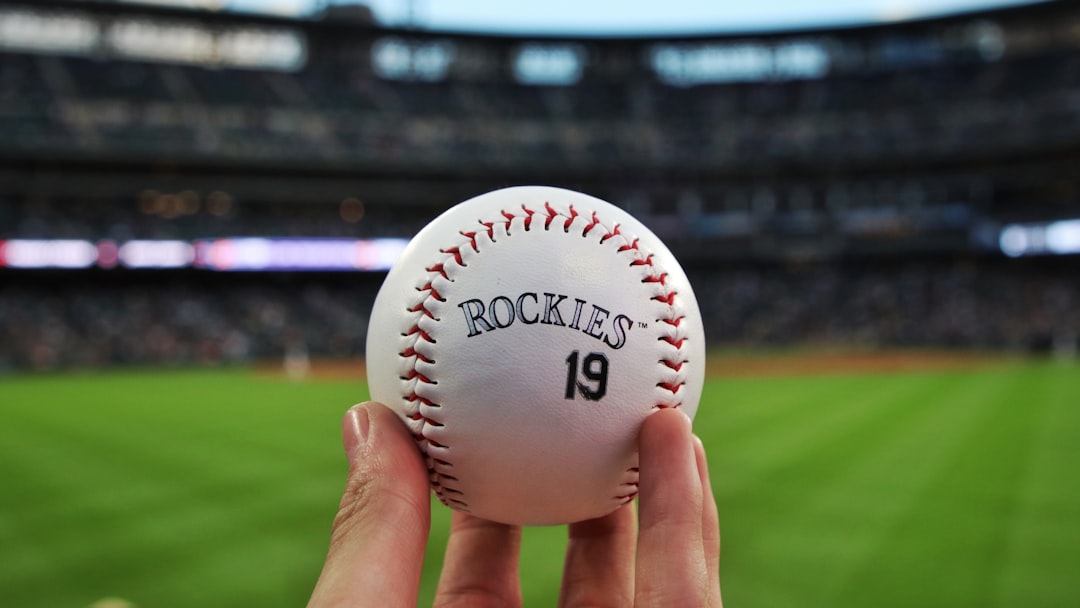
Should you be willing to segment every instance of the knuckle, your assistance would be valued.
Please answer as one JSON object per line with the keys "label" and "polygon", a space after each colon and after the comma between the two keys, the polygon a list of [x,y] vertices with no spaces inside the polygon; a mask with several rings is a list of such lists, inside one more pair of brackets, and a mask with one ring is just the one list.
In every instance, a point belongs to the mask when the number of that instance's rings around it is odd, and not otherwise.
{"label": "knuckle", "polygon": [[418,526],[426,526],[430,507],[428,499],[428,487],[422,475],[416,477],[417,481],[413,484],[397,478],[394,471],[388,470],[387,463],[376,454],[356,462],[350,472],[342,498],[332,526],[330,549],[332,552],[351,538],[389,527],[393,529],[412,529]]}
{"label": "knuckle", "polygon": [[350,468],[345,487],[333,527],[335,536],[345,535],[372,519],[380,519],[389,515],[383,505],[401,502],[406,499],[404,488],[393,479],[395,472],[382,454],[375,450],[366,450],[355,459]]}
{"label": "knuckle", "polygon": [[370,516],[370,508],[378,493],[379,480],[376,475],[371,475],[370,467],[361,466],[349,476],[343,496],[333,522],[331,538],[331,549],[339,545]]}

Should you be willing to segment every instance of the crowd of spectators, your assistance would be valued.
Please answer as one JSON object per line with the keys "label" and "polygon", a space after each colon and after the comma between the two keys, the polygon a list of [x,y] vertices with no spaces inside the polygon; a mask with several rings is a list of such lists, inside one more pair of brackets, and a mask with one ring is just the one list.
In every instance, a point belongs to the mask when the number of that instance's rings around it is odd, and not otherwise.
{"label": "crowd of spectators", "polygon": [[178,192],[161,192],[149,190],[129,196],[101,198],[21,196],[6,197],[0,194],[0,239],[111,239],[119,242],[137,239],[174,239],[189,240],[226,237],[329,237],[352,238],[408,237],[415,233],[441,209],[433,208],[414,208],[404,211],[389,204],[367,203],[358,199],[317,203],[303,199],[287,202],[271,202],[250,198],[238,200],[220,191],[204,192],[185,190]]}
{"label": "crowd of spectators", "polygon": [[362,355],[373,289],[346,282],[297,284],[258,280],[240,281],[216,276],[217,280],[189,279],[111,281],[31,282],[0,285],[0,370],[26,369],[93,368],[115,365],[229,364],[281,358],[288,349],[304,348],[315,356],[331,358],[355,358]]}
{"label": "crowd of spectators", "polygon": [[682,87],[640,77],[624,81],[588,80],[569,86],[535,86],[508,79],[479,82],[450,78],[433,82],[397,81],[377,77],[363,60],[309,66],[298,72],[257,71],[0,53],[0,146],[12,151],[139,157],[147,155],[225,161],[450,166],[485,163],[501,166],[681,166],[759,168],[785,164],[835,164],[952,157],[958,154],[1007,153],[1080,138],[1080,56],[1069,48],[1060,52],[965,63],[931,63],[887,71],[855,72],[809,79],[714,83]]}
{"label": "crowd of spectators", "polygon": [[1020,263],[988,260],[956,264],[939,261],[815,266],[804,269],[753,268],[703,273],[692,277],[705,316],[710,343],[750,347],[806,345],[880,347],[933,347],[1016,350],[1045,349],[1054,346],[1075,349],[1080,326],[1080,285],[1075,280],[1075,263],[1046,268],[1039,260]]}
{"label": "crowd of spectators", "polygon": [[[1080,326],[1080,285],[1075,280],[1075,264],[988,260],[958,264],[902,262],[794,267],[752,266],[689,270],[701,306],[710,347],[739,348],[786,347],[871,348],[909,347],[1076,352]],[[263,279],[184,273],[182,277],[149,281],[121,279],[62,282],[25,280],[0,285],[0,370],[39,370],[127,365],[245,364],[258,361],[281,361],[289,351],[300,350],[314,358],[355,359],[362,357],[369,311],[382,276],[375,274]]]}

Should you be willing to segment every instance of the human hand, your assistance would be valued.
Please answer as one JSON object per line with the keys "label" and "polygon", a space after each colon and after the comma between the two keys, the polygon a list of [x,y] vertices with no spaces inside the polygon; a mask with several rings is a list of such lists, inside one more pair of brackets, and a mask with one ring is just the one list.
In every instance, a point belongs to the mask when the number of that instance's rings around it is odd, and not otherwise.
{"label": "human hand", "polygon": [[[629,504],[599,519],[571,524],[559,606],[585,606],[721,606],[718,568],[720,545],[718,517],[702,445],[691,433],[689,419],[673,410],[662,410],[647,418],[639,437],[639,509]],[[308,608],[339,606],[415,606],[430,522],[430,504],[427,469],[411,435],[392,411],[373,401],[355,406],[344,416],[343,439],[350,466],[345,492],[333,525],[328,556]],[[520,527],[494,523],[454,511],[444,564],[434,601],[436,607],[471,606],[518,606],[522,604],[518,567],[521,532]]]}

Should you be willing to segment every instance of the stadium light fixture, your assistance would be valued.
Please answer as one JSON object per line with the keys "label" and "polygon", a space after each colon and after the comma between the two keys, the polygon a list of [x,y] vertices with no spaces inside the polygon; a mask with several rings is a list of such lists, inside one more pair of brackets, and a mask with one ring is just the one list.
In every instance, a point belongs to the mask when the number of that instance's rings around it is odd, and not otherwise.
{"label": "stadium light fixture", "polygon": [[1001,231],[999,237],[999,247],[1004,254],[1010,257],[1017,257],[1031,255],[1061,255],[1080,254],[1080,219],[1069,219],[1047,223],[1013,224],[1006,225]]}
{"label": "stadium light fixture", "polygon": [[98,250],[95,244],[87,240],[65,239],[14,239],[4,242],[2,259],[5,266],[13,268],[31,269],[42,268],[56,268],[79,269],[94,266],[98,260]]}

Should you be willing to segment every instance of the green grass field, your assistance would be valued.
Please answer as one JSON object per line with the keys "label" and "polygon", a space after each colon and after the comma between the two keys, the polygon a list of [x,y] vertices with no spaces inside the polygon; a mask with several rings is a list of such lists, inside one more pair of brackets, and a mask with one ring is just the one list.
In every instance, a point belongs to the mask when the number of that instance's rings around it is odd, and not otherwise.
{"label": "green grass field", "polygon": [[[978,371],[851,374],[710,380],[694,427],[709,451],[723,534],[722,581],[725,600],[730,607],[1075,606],[1080,584],[1080,365],[1018,360]],[[105,597],[121,597],[140,607],[303,606],[320,570],[346,469],[338,438],[341,413],[367,394],[361,382],[290,382],[244,370],[185,370],[177,371],[123,371],[0,378],[0,605],[84,608]],[[527,606],[554,606],[561,569],[564,528],[527,529],[522,570]],[[429,606],[446,537],[449,511],[437,504],[421,604]]]}

